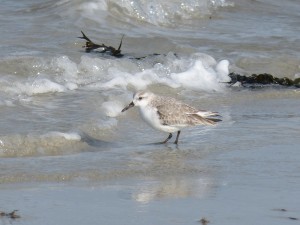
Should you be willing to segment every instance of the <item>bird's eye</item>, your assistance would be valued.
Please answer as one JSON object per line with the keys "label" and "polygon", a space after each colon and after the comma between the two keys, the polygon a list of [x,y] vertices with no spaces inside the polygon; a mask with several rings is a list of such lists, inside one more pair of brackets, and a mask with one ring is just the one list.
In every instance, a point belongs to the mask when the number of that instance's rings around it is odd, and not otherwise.
{"label": "bird's eye", "polygon": [[141,100],[144,98],[142,97],[137,98],[140,100]]}

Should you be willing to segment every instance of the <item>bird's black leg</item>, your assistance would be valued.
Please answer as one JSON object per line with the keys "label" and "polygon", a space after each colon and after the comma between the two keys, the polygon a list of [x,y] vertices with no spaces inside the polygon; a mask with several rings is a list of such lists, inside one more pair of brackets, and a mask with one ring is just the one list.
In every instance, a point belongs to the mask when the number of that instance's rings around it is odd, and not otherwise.
{"label": "bird's black leg", "polygon": [[171,139],[172,137],[172,133],[170,133],[166,140],[160,143],[164,144],[168,142],[167,141]]}
{"label": "bird's black leg", "polygon": [[181,131],[180,130],[177,132],[177,136],[175,141],[174,144],[178,144],[178,142],[179,136]]}

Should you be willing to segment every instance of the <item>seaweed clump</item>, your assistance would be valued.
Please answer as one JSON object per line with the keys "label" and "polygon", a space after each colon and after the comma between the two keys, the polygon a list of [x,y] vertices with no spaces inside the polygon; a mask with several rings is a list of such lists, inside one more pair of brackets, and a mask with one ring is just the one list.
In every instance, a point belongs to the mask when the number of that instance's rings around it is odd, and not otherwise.
{"label": "seaweed clump", "polygon": [[[124,56],[124,54],[121,54],[121,51],[122,43],[124,35],[122,37],[119,45],[118,48],[115,48],[111,46],[108,46],[104,44],[97,44],[89,39],[83,31],[81,31],[82,35],[82,37],[78,37],[78,38],[86,40],[86,43],[83,47],[87,53],[94,52],[92,51],[99,53],[107,53],[111,56],[118,58],[120,58]],[[162,54],[155,53],[144,56],[138,57],[130,57],[130,59],[141,60],[150,57],[154,57],[159,56]],[[177,56],[176,52],[174,55]],[[101,49],[100,51],[98,50]]]}
{"label": "seaweed clump", "polygon": [[108,46],[104,44],[97,44],[92,41],[85,35],[83,31],[81,31],[82,35],[82,37],[78,37],[78,38],[86,40],[86,42],[85,46],[82,47],[86,49],[84,50],[89,53],[90,52],[92,51],[100,48],[101,49],[100,53],[104,53],[108,52],[111,56],[118,57],[122,57],[123,55],[122,53],[121,55],[121,50],[122,42],[124,35],[122,37],[119,45],[117,49],[111,46]]}
{"label": "seaweed clump", "polygon": [[242,86],[249,87],[256,87],[268,85],[277,85],[289,87],[295,86],[294,87],[300,88],[300,78],[296,78],[295,80],[285,77],[281,78],[275,77],[273,75],[265,73],[261,74],[253,74],[249,76],[241,75],[233,72],[228,75],[232,79],[228,83],[232,85],[238,82],[240,82]]}
{"label": "seaweed clump", "polygon": [[18,210],[14,210],[14,211],[8,213],[1,211],[0,212],[0,218],[3,217],[9,218],[12,219],[17,219],[22,217],[16,213]]}

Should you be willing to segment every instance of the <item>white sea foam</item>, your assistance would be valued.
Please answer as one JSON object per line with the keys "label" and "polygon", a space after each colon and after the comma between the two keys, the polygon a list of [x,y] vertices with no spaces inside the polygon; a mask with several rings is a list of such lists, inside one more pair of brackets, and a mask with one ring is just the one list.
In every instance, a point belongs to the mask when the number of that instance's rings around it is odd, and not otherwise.
{"label": "white sea foam", "polygon": [[203,65],[202,61],[198,60],[193,65],[193,66],[186,71],[181,73],[175,73],[171,75],[172,79],[181,85],[181,86],[195,90],[214,91],[218,91],[222,90],[222,86],[219,82],[218,76],[222,77],[223,79],[224,75],[224,73],[220,74],[212,68],[205,68]]}
{"label": "white sea foam", "polygon": [[106,115],[106,116],[111,117],[115,117],[119,115],[120,114],[123,107],[123,104],[121,102],[117,101],[107,101],[109,102],[104,102],[102,105],[102,107]]}
{"label": "white sea foam", "polygon": [[78,84],[80,84],[80,79],[78,79],[78,65],[66,56],[62,56],[58,57],[54,57],[53,59],[41,59],[32,57],[23,59],[25,61],[22,64],[23,68],[21,69],[17,68],[21,67],[19,62],[19,58],[9,58],[9,63],[17,67],[16,73],[1,77],[0,84],[2,91],[12,94],[16,95],[25,94],[30,96],[34,95],[50,93],[61,92],[65,92],[69,90],[74,90],[78,89]]}
{"label": "white sea foam", "polygon": [[[102,17],[106,15],[105,11],[106,12],[108,8],[107,5],[107,1],[105,0],[98,0],[96,1],[84,2],[77,7],[77,9],[83,17],[90,18],[88,19],[96,20],[100,18],[104,18]],[[73,9],[69,9],[69,14],[72,13]]]}
{"label": "white sea foam", "polygon": [[[123,65],[121,66],[115,63],[109,67],[104,60],[100,60],[90,59],[94,63],[88,67],[83,68],[95,76],[92,77],[86,76],[87,87],[97,89],[102,89],[106,90],[111,89],[126,89],[132,87],[136,90],[146,89],[150,85],[160,84],[168,86],[172,88],[183,88],[202,91],[224,91],[224,86],[223,82],[229,81],[228,70],[229,63],[227,60],[223,60],[218,63],[210,56],[203,54],[196,54],[195,56],[179,58],[174,58],[174,54],[169,54],[160,62],[156,62],[150,69],[148,65],[139,64],[135,64],[135,67],[131,61],[129,68]],[[93,67],[102,68],[98,73],[95,73]],[[84,57],[84,61],[87,62],[88,58]],[[82,61],[78,67],[82,67]],[[138,69],[142,66],[142,70]]]}
{"label": "white sea foam", "polygon": [[74,90],[78,89],[78,85],[76,83],[68,82],[65,84],[65,87],[69,90]]}
{"label": "white sea foam", "polygon": [[[229,61],[223,60],[217,63],[215,59],[209,55],[198,53],[188,56],[179,57],[171,52],[165,56],[161,55],[153,58],[145,59],[141,61],[133,59],[124,58],[120,59],[109,59],[87,56],[82,56],[80,62],[76,63],[69,58],[65,56],[56,57],[51,60],[40,60],[37,64],[36,60],[32,60],[34,69],[37,74],[36,76],[30,76],[26,79],[17,79],[13,76],[5,77],[1,78],[1,86],[3,91],[16,95],[23,94],[31,96],[51,93],[73,91],[79,88],[84,88],[98,90],[105,90],[118,89],[125,90],[134,88],[136,90],[146,89],[152,85],[164,85],[173,88],[179,88],[196,90],[201,91],[224,91],[222,82],[229,80],[228,71]],[[110,106],[104,104],[107,116],[117,116]]]}
{"label": "white sea foam", "polygon": [[231,80],[229,76],[228,77],[229,71],[229,61],[227,60],[223,60],[219,62],[216,66],[216,73],[218,77],[218,80],[221,82],[229,82]]}
{"label": "white sea foam", "polygon": [[[294,76],[295,80],[297,78],[300,78],[300,73],[296,73]],[[300,69],[300,66],[299,67]]]}
{"label": "white sea foam", "polygon": [[78,73],[77,64],[69,59],[67,56],[60,56],[60,57],[53,59],[52,65],[54,70],[60,75],[60,74],[63,75],[64,79],[76,79]]}
{"label": "white sea foam", "polygon": [[81,4],[80,3],[79,9],[81,9],[84,13],[89,14],[95,13],[96,12],[100,10],[102,11],[106,11],[107,9],[107,1],[105,0],[96,0],[98,1],[85,2]]}
{"label": "white sea foam", "polygon": [[80,134],[73,132],[68,133],[60,132],[50,132],[46,134],[41,136],[41,137],[52,138],[61,137],[67,140],[74,141],[80,141],[81,139],[81,138]]}
{"label": "white sea foam", "polygon": [[58,92],[62,92],[66,91],[66,88],[64,86],[54,82],[47,79],[38,79],[31,83],[27,83],[23,86],[24,85],[20,85],[20,89],[22,90],[29,95],[39,94],[50,93]]}
{"label": "white sea foam", "polygon": [[139,90],[146,89],[148,85],[160,83],[169,85],[171,86],[175,86],[171,84],[174,83],[169,79],[164,78],[160,78],[152,69],[147,69],[147,70],[133,74],[127,72],[123,72],[119,71],[113,74],[111,74],[111,78],[109,81],[102,83],[98,86],[101,88],[107,89],[116,88],[120,88],[125,89],[129,86],[133,86],[136,90]]}
{"label": "white sea foam", "polygon": [[50,80],[45,78],[37,78],[33,80],[30,80],[32,79],[26,81],[18,80],[8,82],[4,85],[3,86],[3,90],[7,93],[15,95],[24,94],[31,96],[33,95],[49,93],[61,92],[65,92],[67,89],[66,87]]}

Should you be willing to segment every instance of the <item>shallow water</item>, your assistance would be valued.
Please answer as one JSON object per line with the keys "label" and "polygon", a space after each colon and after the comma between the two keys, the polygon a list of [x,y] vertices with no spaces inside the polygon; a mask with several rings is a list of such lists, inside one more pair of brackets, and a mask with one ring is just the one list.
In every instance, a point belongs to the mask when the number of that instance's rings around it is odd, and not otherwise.
{"label": "shallow water", "polygon": [[[300,189],[298,148],[299,144],[300,90],[275,87],[250,89],[238,87],[230,87],[223,83],[229,80],[228,73],[232,71],[244,74],[267,73],[280,77],[296,78],[300,76],[300,46],[299,5],[297,1],[237,1],[80,1],[3,1],[0,10],[0,26],[2,30],[0,60],[0,211],[19,209],[21,224],[59,224],[100,223],[119,224],[123,219],[126,224],[141,223],[135,218],[141,218],[143,224],[197,224],[202,217],[206,217],[214,224],[255,224],[258,220],[266,224],[279,224],[293,222],[289,217],[300,218],[300,210],[296,200]],[[171,142],[165,145],[154,144],[165,139],[168,134],[155,131],[142,121],[136,108],[121,114],[122,108],[131,101],[134,91],[146,89],[162,95],[175,97],[196,107],[219,112],[222,116],[223,122],[214,127],[193,127],[182,131],[178,147]],[[122,35],[125,34],[122,47],[123,58],[116,58],[98,53],[84,53],[84,41],[78,38],[81,29],[96,43],[103,43],[117,47]],[[121,219],[118,213],[122,207],[125,211]],[[0,218],[0,222],[11,223],[5,218]],[[133,58],[144,57],[141,61]],[[282,213],[281,208],[288,210]]]}

